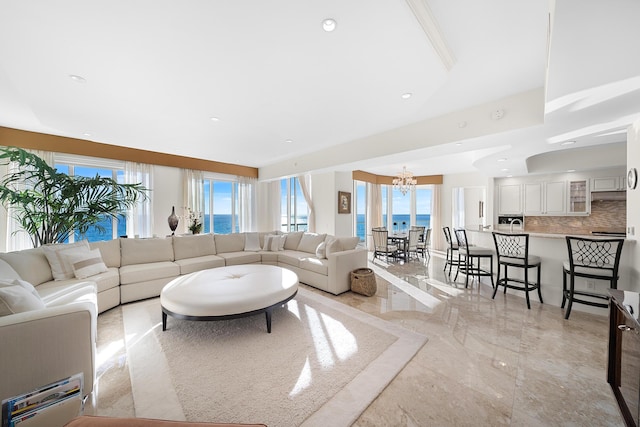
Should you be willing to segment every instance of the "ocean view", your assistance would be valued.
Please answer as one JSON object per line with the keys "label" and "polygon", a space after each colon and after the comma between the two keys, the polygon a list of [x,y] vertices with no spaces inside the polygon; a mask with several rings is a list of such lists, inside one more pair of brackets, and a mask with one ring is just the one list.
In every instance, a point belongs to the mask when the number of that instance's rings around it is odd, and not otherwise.
{"label": "ocean view", "polygon": [[[76,233],[75,238],[76,241],[86,237],[90,242],[104,240],[110,240],[112,235],[112,222],[110,218],[107,218],[98,224],[104,228],[104,233],[99,232],[95,227],[90,228],[84,237]],[[237,219],[235,230],[232,230],[232,215],[228,214],[215,214],[213,217],[213,233],[218,234],[227,234],[232,232],[239,232]],[[407,231],[410,226],[410,214],[393,215],[390,231],[397,232]],[[357,220],[356,229],[356,234],[363,242],[367,233],[365,229],[365,214],[359,214],[355,216]],[[126,229],[126,222],[123,215],[120,214],[117,227],[117,236],[122,236],[127,234]],[[430,227],[430,214],[416,215],[416,225]],[[307,217],[302,215],[298,220],[297,231],[306,231]],[[203,233],[210,233],[210,215],[205,215]],[[178,226],[177,232],[181,233],[183,225],[181,221]],[[387,216],[383,215],[383,223],[386,224]],[[167,224],[167,236],[170,232]]]}

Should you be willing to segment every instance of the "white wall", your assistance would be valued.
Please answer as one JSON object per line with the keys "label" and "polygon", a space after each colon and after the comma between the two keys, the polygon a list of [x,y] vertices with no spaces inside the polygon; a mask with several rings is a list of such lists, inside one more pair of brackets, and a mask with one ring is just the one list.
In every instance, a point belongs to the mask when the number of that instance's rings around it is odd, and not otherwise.
{"label": "white wall", "polygon": [[[353,181],[350,172],[329,172],[312,175],[312,195],[316,215],[315,219],[316,225],[316,232],[330,234],[337,236],[354,236],[353,225],[353,204],[355,195],[353,193]],[[352,193],[352,201],[351,214],[337,214],[337,205],[338,191],[343,191]]]}
{"label": "white wall", "polygon": [[[153,186],[152,190],[153,210],[153,235],[162,236],[170,235],[171,231],[168,225],[168,218],[171,213],[172,207],[175,205],[176,215],[181,216],[184,214],[183,205],[183,178],[181,169],[155,165],[153,168]],[[184,224],[184,220],[181,219],[176,230],[176,234],[185,232]]]}

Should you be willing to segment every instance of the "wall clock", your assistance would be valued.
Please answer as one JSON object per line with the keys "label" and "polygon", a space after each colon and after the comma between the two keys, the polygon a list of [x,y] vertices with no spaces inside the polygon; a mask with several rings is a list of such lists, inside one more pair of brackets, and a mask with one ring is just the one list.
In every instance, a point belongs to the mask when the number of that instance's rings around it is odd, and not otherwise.
{"label": "wall clock", "polygon": [[631,168],[628,173],[627,180],[628,188],[631,189],[635,189],[637,185],[638,177],[638,173],[636,168]]}

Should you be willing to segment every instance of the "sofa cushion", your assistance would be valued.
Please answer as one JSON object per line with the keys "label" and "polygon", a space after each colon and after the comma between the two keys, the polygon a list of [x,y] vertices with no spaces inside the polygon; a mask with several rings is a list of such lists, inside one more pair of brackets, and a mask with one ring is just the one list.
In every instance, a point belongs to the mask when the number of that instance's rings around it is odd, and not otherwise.
{"label": "sofa cushion", "polygon": [[309,255],[308,253],[297,251],[285,251],[281,252],[278,252],[278,262],[281,263],[298,267],[301,259],[308,257]]}
{"label": "sofa cushion", "polygon": [[47,260],[41,247],[37,248],[5,253],[0,253],[0,257],[10,265],[19,275],[22,279],[36,286],[42,283],[53,280],[50,264]]}
{"label": "sofa cushion", "polygon": [[233,252],[239,252],[244,250],[245,242],[245,238],[244,233],[233,233],[229,234],[216,234],[214,235],[217,254]]}
{"label": "sofa cushion", "polygon": [[292,232],[285,235],[286,237],[285,243],[283,249],[290,250],[297,250],[299,244],[301,240],[304,233],[302,232]]}
{"label": "sofa cushion", "polygon": [[200,234],[198,235],[173,236],[173,245],[175,260],[180,260],[211,255],[215,255],[216,251],[215,242],[214,238],[212,234]]}
{"label": "sofa cushion", "polygon": [[46,308],[44,302],[37,296],[21,285],[15,285],[0,287],[0,317],[22,312]]}
{"label": "sofa cushion", "polygon": [[277,235],[280,233],[277,231],[273,231],[271,232],[259,232],[258,234],[259,238],[259,242],[260,248],[264,248],[264,241],[266,236],[269,235]]}
{"label": "sofa cushion", "polygon": [[164,261],[160,262],[156,262],[132,265],[126,265],[120,268],[120,282],[122,285],[153,280],[158,279],[177,276],[180,274],[180,268],[178,264],[168,261]]}
{"label": "sofa cushion", "polygon": [[101,254],[102,259],[106,266],[109,268],[115,267],[118,268],[121,266],[121,258],[120,239],[114,239],[110,240],[100,241],[94,242],[90,242],[89,245],[91,249],[99,249]]}
{"label": "sofa cushion", "polygon": [[86,251],[88,250],[65,251],[63,254],[63,258],[71,265],[73,272],[76,278],[81,279],[101,273],[106,272],[107,268],[102,259],[100,249],[93,249]]}
{"label": "sofa cushion", "polygon": [[174,260],[173,247],[171,238],[150,238],[148,239],[120,239],[121,249],[121,266],[152,263],[159,263]]}
{"label": "sofa cushion", "polygon": [[259,233],[255,232],[248,232],[246,233],[245,234],[245,242],[244,251],[259,251],[263,248],[260,245]]}
{"label": "sofa cushion", "polygon": [[[120,282],[119,268],[108,268],[107,271],[86,278],[83,283],[94,283],[96,288],[97,292],[102,292],[119,286]],[[62,289],[66,287],[72,287],[81,282],[77,279],[73,279],[58,281],[51,281],[43,283],[37,286],[36,289],[43,298],[50,293],[53,289],[58,288]]]}
{"label": "sofa cushion", "polygon": [[355,249],[359,241],[359,237],[355,236],[356,237],[340,237],[338,238],[334,237],[328,241],[326,251],[327,258],[330,254],[343,251]]}
{"label": "sofa cushion", "polygon": [[73,269],[65,254],[71,251],[88,251],[90,248],[87,240],[83,240],[78,242],[67,244],[58,244],[44,245],[42,248],[47,260],[49,263],[54,280],[61,280],[70,279],[74,277]]}
{"label": "sofa cushion", "polygon": [[286,235],[267,235],[264,239],[264,243],[263,248],[266,251],[270,251],[275,252],[283,250],[284,242],[285,238],[286,240]]}
{"label": "sofa cushion", "polygon": [[326,234],[304,233],[301,238],[300,242],[297,248],[298,251],[306,252],[314,255],[317,248],[320,243],[324,242]]}
{"label": "sofa cushion", "polygon": [[278,252],[264,251],[260,252],[262,263],[277,264],[278,260]]}
{"label": "sofa cushion", "polygon": [[16,286],[20,286],[24,288],[35,296],[39,298],[40,297],[34,286],[30,283],[24,280],[20,279],[10,279],[4,278],[0,280],[0,288],[3,287]]}
{"label": "sofa cushion", "polygon": [[328,275],[328,260],[324,259],[319,259],[315,257],[307,257],[309,258],[304,258],[300,260],[299,265],[300,268],[320,274],[324,275]]}
{"label": "sofa cushion", "polygon": [[180,274],[182,275],[191,273],[197,271],[225,266],[225,261],[222,257],[215,255],[208,255],[204,256],[177,260],[174,262],[180,266]]}
{"label": "sofa cushion", "polygon": [[224,258],[226,266],[235,265],[249,264],[254,263],[261,263],[261,255],[256,252],[247,252],[241,251],[239,252],[234,252],[218,254],[218,256]]}

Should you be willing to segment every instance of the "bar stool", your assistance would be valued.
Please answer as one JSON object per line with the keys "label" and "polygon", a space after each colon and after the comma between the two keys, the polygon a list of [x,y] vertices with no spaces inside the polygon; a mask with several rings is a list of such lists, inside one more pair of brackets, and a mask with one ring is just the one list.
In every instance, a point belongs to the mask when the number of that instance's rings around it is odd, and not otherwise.
{"label": "bar stool", "polygon": [[[465,229],[454,229],[458,245],[458,268],[454,280],[456,280],[459,273],[465,274],[465,288],[468,287],[469,276],[476,276],[480,282],[480,276],[489,276],[491,279],[492,287],[495,287],[493,276],[493,250],[477,246],[469,246]],[[489,259],[490,271],[481,268],[481,259]],[[474,265],[474,260],[477,261],[477,266]]]}
{"label": "bar stool", "polygon": [[[514,234],[510,233],[506,233],[492,232],[497,254],[498,269],[497,276],[497,280],[492,298],[494,298],[500,285],[504,286],[504,294],[508,288],[525,291],[526,300],[528,309],[531,308],[530,303],[529,292],[536,289],[539,297],[540,303],[543,303],[540,286],[540,279],[541,259],[537,256],[529,255],[529,234],[525,233]],[[524,279],[514,278],[508,276],[508,267],[513,267],[523,269]],[[529,269],[537,268],[537,278],[536,282],[529,282]],[[504,277],[500,278],[502,265],[504,268]],[[523,285],[517,285],[512,283],[519,283]]]}
{"label": "bar stool", "polygon": [[458,246],[457,241],[453,241],[449,226],[443,227],[443,231],[447,245],[446,254],[446,259],[443,271],[446,271],[447,265],[449,266],[449,277],[451,274],[452,266],[455,265],[458,267],[458,261],[453,258],[454,252],[458,253]]}
{"label": "bar stool", "polygon": [[[609,296],[603,294],[581,290],[575,290],[575,277],[610,281],[610,288],[617,289],[618,273],[619,265],[624,239],[596,239],[566,236],[568,255],[568,260],[563,263],[563,297],[561,308],[565,308],[565,303],[569,301],[565,314],[565,319],[569,318],[573,302],[599,307],[608,307]],[[575,298],[576,295],[584,296],[595,299],[601,299],[608,302],[600,302]],[[567,274],[571,278],[567,289]]]}

